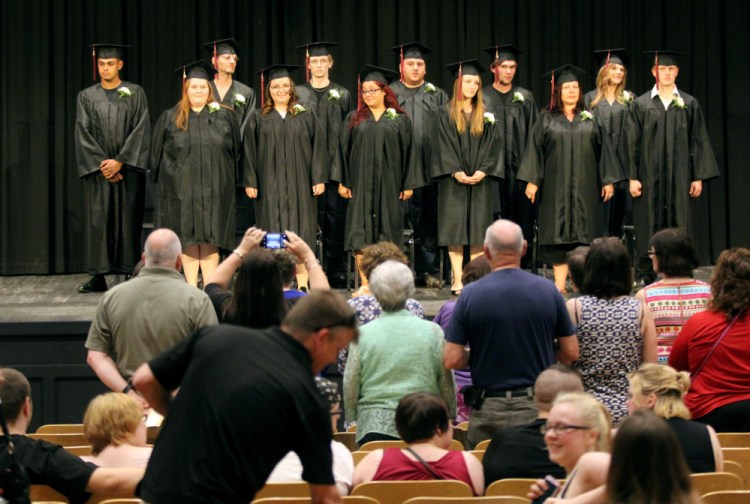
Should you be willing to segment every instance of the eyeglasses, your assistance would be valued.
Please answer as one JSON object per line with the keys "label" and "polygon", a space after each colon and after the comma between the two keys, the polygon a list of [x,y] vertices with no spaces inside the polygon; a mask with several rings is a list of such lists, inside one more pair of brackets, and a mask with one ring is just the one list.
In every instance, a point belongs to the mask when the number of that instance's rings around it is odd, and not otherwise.
{"label": "eyeglasses", "polygon": [[367,89],[369,90],[362,89],[361,93],[363,96],[372,95],[382,90],[380,88],[377,88],[373,89]]}
{"label": "eyeglasses", "polygon": [[647,253],[648,257],[653,257],[657,255],[656,251],[654,249],[650,249]]}
{"label": "eyeglasses", "polygon": [[540,431],[544,436],[548,431],[552,431],[555,435],[561,435],[566,434],[574,430],[591,430],[592,427],[575,425],[565,424],[545,425],[547,424],[540,426]]}
{"label": "eyeglasses", "polygon": [[332,411],[330,414],[330,416],[339,416],[343,414],[343,412],[342,410],[338,410],[336,411]]}
{"label": "eyeglasses", "polygon": [[219,55],[219,59],[223,59],[221,60],[232,62],[230,61],[238,62],[240,58],[236,55],[228,54],[221,54],[223,55]]}
{"label": "eyeglasses", "polygon": [[287,84],[283,85],[278,85],[270,86],[270,89],[271,91],[288,90],[291,88],[291,85]]}

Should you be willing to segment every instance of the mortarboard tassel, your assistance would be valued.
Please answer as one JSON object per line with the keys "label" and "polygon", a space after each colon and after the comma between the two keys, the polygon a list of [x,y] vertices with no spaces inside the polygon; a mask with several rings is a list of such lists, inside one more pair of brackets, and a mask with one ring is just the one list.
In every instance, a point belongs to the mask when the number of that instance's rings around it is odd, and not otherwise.
{"label": "mortarboard tassel", "polygon": [[606,59],[605,66],[608,68],[610,64],[610,59],[611,51],[608,51],[607,57]]}
{"label": "mortarboard tassel", "polygon": [[306,80],[308,82],[310,82],[310,61],[309,50],[309,46],[306,46],[305,64]]}
{"label": "mortarboard tassel", "polygon": [[358,96],[357,109],[358,111],[362,109],[362,90],[360,78],[360,76],[358,73],[357,86],[357,98]]}
{"label": "mortarboard tassel", "polygon": [[264,107],[265,95],[266,91],[265,89],[264,72],[261,72],[260,86],[261,88],[261,109],[265,108]]}
{"label": "mortarboard tassel", "polygon": [[[500,66],[496,64],[493,70],[494,78],[494,82],[495,84],[499,84],[499,75],[500,71],[498,67]],[[495,64],[499,59],[499,51],[496,47],[495,56]]]}
{"label": "mortarboard tassel", "polygon": [[215,81],[218,77],[218,57],[217,52],[216,41],[214,41],[213,48],[213,60],[214,68],[216,71],[216,75],[215,73],[214,79]]}
{"label": "mortarboard tassel", "polygon": [[405,82],[404,69],[404,57],[403,44],[400,49],[400,61],[399,66],[400,76],[400,80],[403,84]]}
{"label": "mortarboard tassel", "polygon": [[96,57],[96,48],[92,46],[92,80],[95,81],[97,80],[97,75],[96,68],[97,70]]}
{"label": "mortarboard tassel", "polygon": [[182,79],[182,83],[183,89],[186,81],[186,66],[184,66],[183,69]]}
{"label": "mortarboard tassel", "polygon": [[656,68],[655,74],[656,86],[657,91],[659,91],[660,87],[659,77],[658,70],[659,63],[658,52],[655,52],[655,56],[654,65]]}
{"label": "mortarboard tassel", "polygon": [[549,111],[553,110],[554,102],[555,81],[554,78],[554,70],[552,71],[551,82],[551,87],[550,100]]}
{"label": "mortarboard tassel", "polygon": [[463,64],[459,63],[459,66],[457,78],[457,94],[459,98],[460,102],[464,100],[464,96],[462,92],[462,65]]}

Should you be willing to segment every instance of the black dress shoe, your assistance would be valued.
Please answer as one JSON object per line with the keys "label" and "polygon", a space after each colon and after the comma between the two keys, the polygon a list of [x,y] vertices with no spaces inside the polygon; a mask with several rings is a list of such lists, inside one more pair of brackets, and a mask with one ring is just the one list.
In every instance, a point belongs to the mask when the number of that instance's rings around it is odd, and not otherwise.
{"label": "black dress shoe", "polygon": [[84,284],[80,285],[77,289],[79,293],[89,293],[104,292],[108,290],[107,284],[104,275],[93,275],[89,281]]}

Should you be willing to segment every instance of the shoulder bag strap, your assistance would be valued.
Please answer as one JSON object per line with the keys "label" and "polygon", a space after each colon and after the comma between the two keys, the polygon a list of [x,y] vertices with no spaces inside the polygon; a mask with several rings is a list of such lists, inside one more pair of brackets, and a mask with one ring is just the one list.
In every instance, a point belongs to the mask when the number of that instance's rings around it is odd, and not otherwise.
{"label": "shoulder bag strap", "polygon": [[421,457],[420,457],[411,447],[404,448],[415,457],[428,471],[432,475],[434,479],[441,480],[445,478],[440,475]]}
{"label": "shoulder bag strap", "polygon": [[716,341],[710,350],[696,370],[692,375],[693,382],[694,381],[703,368],[706,363],[712,355],[717,347],[734,324],[737,320],[740,314],[737,314],[727,326]]}

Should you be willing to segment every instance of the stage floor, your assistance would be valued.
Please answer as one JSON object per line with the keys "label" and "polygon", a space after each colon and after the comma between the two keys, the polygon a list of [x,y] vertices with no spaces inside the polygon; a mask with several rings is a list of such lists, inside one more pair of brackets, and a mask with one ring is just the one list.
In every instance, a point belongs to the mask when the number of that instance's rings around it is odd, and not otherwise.
{"label": "stage floor", "polygon": [[[0,322],[6,323],[45,322],[73,322],[93,320],[97,304],[103,294],[82,294],[77,292],[77,287],[88,280],[89,276],[84,274],[32,276],[16,276],[0,277]],[[452,298],[449,287],[445,286],[442,290],[434,289],[418,288],[414,297],[422,303],[428,318],[434,317],[445,301]],[[695,271],[695,278],[709,281],[712,267],[702,267]],[[123,276],[110,275],[106,278],[110,287],[124,280]],[[340,290],[339,292],[346,297],[351,296],[351,292]]]}

